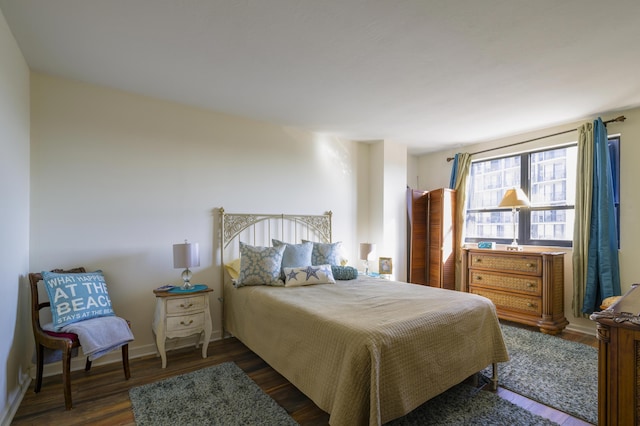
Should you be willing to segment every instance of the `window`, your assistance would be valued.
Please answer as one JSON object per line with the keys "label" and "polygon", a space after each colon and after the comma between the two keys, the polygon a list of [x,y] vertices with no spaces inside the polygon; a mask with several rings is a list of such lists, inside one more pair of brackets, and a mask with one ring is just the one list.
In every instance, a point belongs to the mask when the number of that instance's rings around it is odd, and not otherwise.
{"label": "window", "polygon": [[[512,211],[498,207],[506,190],[515,186],[521,187],[530,200],[531,204],[530,208],[520,209],[516,215],[517,241],[523,245],[571,246],[573,237],[577,155],[577,145],[525,153],[495,159],[473,162],[471,166],[467,202],[466,225],[466,242],[475,242],[487,240],[508,244],[513,240],[513,218]],[[609,139],[616,205],[616,215],[619,220],[619,137],[613,137]]]}

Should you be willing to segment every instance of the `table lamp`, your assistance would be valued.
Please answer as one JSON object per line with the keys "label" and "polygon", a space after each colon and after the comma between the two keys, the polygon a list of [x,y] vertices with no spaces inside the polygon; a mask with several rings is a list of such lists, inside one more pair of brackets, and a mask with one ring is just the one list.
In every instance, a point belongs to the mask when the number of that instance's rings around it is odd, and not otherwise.
{"label": "table lamp", "polygon": [[529,200],[520,187],[514,187],[506,191],[498,207],[512,208],[513,237],[513,240],[510,246],[507,246],[507,250],[514,251],[521,251],[522,247],[518,246],[517,239],[517,232],[516,217],[517,209],[523,207],[528,207],[530,204]]}
{"label": "table lamp", "polygon": [[369,275],[368,259],[370,254],[375,250],[376,245],[371,243],[360,243],[360,254],[359,258],[364,261],[365,269],[365,275]]}
{"label": "table lamp", "polygon": [[182,273],[183,284],[182,289],[185,290],[189,290],[193,288],[193,286],[190,282],[192,275],[192,273],[189,268],[199,266],[199,248],[198,243],[189,243],[185,240],[184,244],[173,244],[173,256],[174,268],[186,268]]}

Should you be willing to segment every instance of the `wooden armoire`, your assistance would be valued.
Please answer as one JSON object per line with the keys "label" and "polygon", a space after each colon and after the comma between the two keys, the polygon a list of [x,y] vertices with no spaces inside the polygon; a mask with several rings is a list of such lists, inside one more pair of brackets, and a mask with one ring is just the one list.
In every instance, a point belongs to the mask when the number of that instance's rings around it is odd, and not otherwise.
{"label": "wooden armoire", "polygon": [[409,235],[408,242],[409,262],[408,269],[409,273],[408,282],[448,289],[455,289],[455,255],[457,244],[455,221],[456,207],[456,190],[442,188],[430,191],[421,191],[408,189],[408,211]]}

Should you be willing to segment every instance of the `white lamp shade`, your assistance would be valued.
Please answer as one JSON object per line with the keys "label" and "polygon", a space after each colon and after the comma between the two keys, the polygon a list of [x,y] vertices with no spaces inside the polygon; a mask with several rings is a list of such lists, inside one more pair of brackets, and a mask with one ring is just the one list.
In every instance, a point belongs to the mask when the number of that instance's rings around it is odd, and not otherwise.
{"label": "white lamp shade", "polygon": [[173,244],[173,256],[174,268],[184,268],[195,267],[199,266],[199,248],[198,243],[189,243],[185,242],[184,244]]}
{"label": "white lamp shade", "polygon": [[376,245],[372,243],[360,243],[360,257],[359,255],[360,260],[368,260],[368,256],[375,250]]}
{"label": "white lamp shade", "polygon": [[514,187],[506,191],[501,202],[498,207],[512,208],[525,207],[529,207],[530,203],[528,198],[522,190],[522,189],[518,187]]}

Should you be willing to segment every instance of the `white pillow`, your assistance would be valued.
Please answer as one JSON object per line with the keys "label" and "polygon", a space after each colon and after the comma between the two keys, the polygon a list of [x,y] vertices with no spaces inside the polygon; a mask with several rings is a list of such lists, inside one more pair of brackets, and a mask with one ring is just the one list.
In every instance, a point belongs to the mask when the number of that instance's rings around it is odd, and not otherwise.
{"label": "white pillow", "polygon": [[285,276],[285,287],[290,287],[311,285],[318,284],[335,284],[335,280],[332,273],[331,266],[332,265],[327,264],[323,265],[298,267],[283,267]]}

